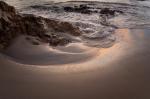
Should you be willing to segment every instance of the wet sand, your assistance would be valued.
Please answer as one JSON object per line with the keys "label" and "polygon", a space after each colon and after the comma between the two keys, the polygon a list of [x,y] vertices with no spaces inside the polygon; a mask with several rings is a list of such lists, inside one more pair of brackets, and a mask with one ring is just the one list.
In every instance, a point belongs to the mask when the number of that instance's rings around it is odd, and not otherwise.
{"label": "wet sand", "polygon": [[119,29],[116,34],[118,36],[118,40],[115,45],[109,48],[103,48],[96,50],[96,54],[91,54],[96,56],[89,59],[85,61],[78,63],[73,63],[55,66],[51,65],[44,66],[36,65],[27,65],[15,62],[10,59],[6,56],[0,54],[0,80],[1,78],[0,87],[0,99],[150,99],[149,91],[150,93],[150,80],[149,76],[150,72],[150,43],[149,45],[150,39],[150,30],[147,29],[137,30]]}
{"label": "wet sand", "polygon": [[6,55],[10,57],[10,58],[18,63],[29,65],[36,65],[41,66],[41,65],[45,66],[54,65],[62,65],[66,64],[75,63],[77,62],[80,63],[90,59],[93,57],[97,56],[97,51],[99,51],[99,48],[95,48],[86,46],[84,44],[80,43],[71,43],[65,46],[50,47],[49,44],[43,43],[36,45],[32,44],[33,41],[35,42],[34,38],[32,38],[33,40],[30,40],[32,41],[26,39],[26,36],[19,36],[19,37],[15,39],[11,46],[7,48],[4,52]]}

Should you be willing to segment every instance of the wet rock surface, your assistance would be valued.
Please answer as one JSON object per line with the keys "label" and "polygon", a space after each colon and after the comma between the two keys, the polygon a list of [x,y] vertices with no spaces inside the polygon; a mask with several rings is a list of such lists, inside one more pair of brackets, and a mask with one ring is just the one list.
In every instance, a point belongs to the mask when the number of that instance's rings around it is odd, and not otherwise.
{"label": "wet rock surface", "polygon": [[[116,12],[117,13],[123,14],[123,11],[115,9],[105,8],[100,8],[94,9],[94,8],[89,6],[85,4],[83,4],[76,6],[76,5],[72,7],[70,6],[66,6],[64,7],[64,11],[69,12],[73,12],[85,14],[89,14],[96,13],[108,15],[115,16]],[[98,10],[99,9],[101,10]]]}
{"label": "wet rock surface", "polygon": [[[101,45],[106,45],[105,41],[106,42],[114,43],[115,39],[115,37],[114,33],[116,29],[123,28],[137,28],[137,26],[141,28],[148,24],[149,24],[149,17],[142,16],[145,14],[150,12],[148,7],[142,7],[135,5],[130,4],[114,3],[97,2],[93,1],[90,2],[82,1],[73,2],[69,1],[71,2],[53,3],[49,3],[30,5],[24,8],[19,10],[21,14],[15,14],[13,18],[14,19],[9,20],[12,16],[9,18],[4,18],[4,20],[0,21],[3,23],[9,22],[9,23],[15,23],[15,25],[10,25],[10,27],[6,24],[6,27],[12,31],[15,31],[14,34],[18,33],[19,35],[21,34],[25,34],[38,37],[44,42],[48,42],[50,46],[65,45],[69,43],[69,42],[73,42],[74,38],[83,43],[87,45],[90,41],[95,47],[95,41],[97,45],[96,47],[101,47]],[[79,36],[79,38],[74,37],[70,39],[69,37],[62,35],[64,33],[75,36]],[[51,33],[48,36],[47,33]],[[7,22],[3,22],[2,21],[6,21]],[[10,32],[5,32],[8,33]]]}
{"label": "wet rock surface", "polygon": [[[20,12],[29,14],[33,13],[38,16],[39,15],[40,15],[47,18],[55,18],[62,21],[62,20],[67,22],[63,22],[62,24],[67,24],[63,28],[68,30],[71,27],[68,25],[68,22],[79,28],[80,28],[81,31],[83,31],[81,36],[79,37],[81,42],[89,46],[94,45],[96,47],[104,47],[100,45],[108,45],[104,42],[114,43],[115,39],[114,34],[115,30],[118,29],[118,26],[110,23],[111,19],[115,18],[121,15],[125,15],[126,12],[121,8],[119,8],[123,6],[122,5],[110,4],[98,2],[93,2],[76,1],[72,1],[68,2],[59,3],[49,4],[50,3],[42,4],[38,4],[27,7]],[[90,45],[89,44],[89,42],[93,42]],[[44,15],[41,15],[41,13],[44,13]],[[59,27],[58,30],[60,29]],[[94,37],[97,36],[99,37]]]}
{"label": "wet rock surface", "polygon": [[64,7],[64,10],[67,12],[75,12],[85,14],[90,14],[94,12],[95,11],[93,11],[89,9],[91,8],[86,5],[81,5],[72,7],[67,6],[69,7]]}
{"label": "wet rock surface", "polygon": [[116,13],[120,13],[123,14],[123,11],[117,10],[112,10],[108,8],[103,8],[102,10],[101,8],[100,14],[103,14],[108,16],[109,15],[115,16]]}
{"label": "wet rock surface", "polygon": [[80,28],[75,27],[71,24],[67,22],[62,22],[55,20],[47,19],[42,17],[38,17],[30,14],[18,14],[15,9],[14,7],[10,6],[4,2],[2,1],[0,1],[0,47],[1,49],[7,47],[15,37],[16,37],[23,34],[24,35],[28,35],[38,37],[44,42],[49,42],[51,46],[52,45],[56,46],[57,45],[62,45],[66,44],[70,42],[67,38],[63,37],[59,36],[61,35],[56,35],[54,39],[52,36],[49,36],[45,34],[49,31],[58,32],[60,32],[67,33],[74,36],[79,36],[81,33],[82,32],[78,29]]}

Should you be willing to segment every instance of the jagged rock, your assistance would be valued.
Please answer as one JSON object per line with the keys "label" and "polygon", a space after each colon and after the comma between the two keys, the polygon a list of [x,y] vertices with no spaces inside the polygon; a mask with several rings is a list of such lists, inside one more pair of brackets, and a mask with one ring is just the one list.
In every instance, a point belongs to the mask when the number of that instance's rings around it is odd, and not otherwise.
{"label": "jagged rock", "polygon": [[74,12],[86,14],[91,14],[93,12],[89,9],[91,8],[86,5],[78,5],[80,6],[68,7],[70,6],[64,7],[64,10],[67,12]]}
{"label": "jagged rock", "polygon": [[111,15],[115,15],[115,11],[113,10],[108,9],[110,8],[105,8],[101,10],[100,13],[101,14]]}
{"label": "jagged rock", "polygon": [[85,4],[82,4],[78,6],[72,6],[74,7],[70,6],[66,6],[64,7],[64,11],[69,12],[73,12],[85,14],[99,13],[99,9],[101,9],[100,14],[104,14],[108,16],[109,15],[113,16],[117,13],[119,13],[123,14],[123,11],[117,10],[117,9],[103,8],[97,8],[96,10],[92,10],[95,9],[93,7],[89,7],[89,6]]}
{"label": "jagged rock", "polygon": [[47,22],[48,27],[49,27],[58,32],[66,32],[74,36],[80,36],[82,32],[80,30],[78,27],[75,27],[71,24],[67,22],[54,21],[54,20],[45,19],[46,24]]}
{"label": "jagged rock", "polygon": [[65,45],[71,42],[70,40],[62,37],[56,38],[58,37],[54,38],[51,38],[53,39],[49,41],[49,45],[54,46],[61,45]]}
{"label": "jagged rock", "polygon": [[10,6],[4,2],[0,1],[0,8],[1,10],[6,12],[15,13],[15,8],[11,6]]}
{"label": "jagged rock", "polygon": [[100,14],[103,14],[108,16],[109,15],[113,16],[117,13],[115,12],[120,13],[122,14],[123,12],[119,10],[112,10],[108,8],[103,8],[102,10],[101,8]]}
{"label": "jagged rock", "polygon": [[[48,19],[41,17],[37,17],[33,15],[25,14],[17,14],[15,8],[9,5],[2,1],[0,1],[0,45],[4,46],[2,47],[7,47],[10,43],[12,39],[13,39],[19,35],[23,34],[26,35],[34,36],[38,37],[43,40],[41,41],[48,42],[53,42],[53,44],[57,45],[61,44],[61,41],[64,42],[65,40],[66,43],[67,39],[68,38],[66,38],[66,42],[64,37],[62,40],[58,34],[55,40],[49,37],[45,36],[45,33],[50,29],[55,32],[63,32],[68,33],[72,35],[77,36],[81,35],[81,30],[80,32],[79,28],[75,27],[71,24],[67,22],[62,22],[54,20]],[[61,40],[58,42],[57,40]],[[55,41],[57,42],[54,42]]]}
{"label": "jagged rock", "polygon": [[64,10],[68,12],[73,12],[74,10],[74,8],[72,7],[64,7]]}

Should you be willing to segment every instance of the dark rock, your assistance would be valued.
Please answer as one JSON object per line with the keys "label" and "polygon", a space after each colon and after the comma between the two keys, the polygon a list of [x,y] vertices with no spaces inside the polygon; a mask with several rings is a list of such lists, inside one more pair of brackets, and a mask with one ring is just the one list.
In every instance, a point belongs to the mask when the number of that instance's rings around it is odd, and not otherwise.
{"label": "dark rock", "polygon": [[51,20],[51,22],[49,19],[45,19],[46,24],[47,22],[48,27],[50,27],[56,31],[59,32],[65,32],[70,34],[74,36],[80,36],[81,34],[81,32],[79,28],[77,27],[75,27],[71,24],[67,22],[63,22],[55,21]]}
{"label": "dark rock", "polygon": [[67,12],[73,12],[87,14],[91,14],[93,12],[89,9],[91,8],[86,5],[80,5],[78,6],[71,7],[67,6],[69,7],[64,7],[64,10]]}
{"label": "dark rock", "polygon": [[49,45],[52,46],[56,46],[61,45],[62,46],[67,44],[71,42],[71,40],[61,37],[57,38],[53,38],[49,41]]}
{"label": "dark rock", "polygon": [[12,13],[15,13],[15,8],[11,6],[10,6],[4,2],[0,1],[0,8],[3,12],[4,11]]}
{"label": "dark rock", "polygon": [[32,41],[32,44],[35,45],[40,45],[39,42],[35,41]]}
{"label": "dark rock", "polygon": [[100,14],[111,15],[115,15],[115,11],[113,10],[108,9],[110,8],[105,8],[101,10],[100,13]]}
{"label": "dark rock", "polygon": [[[0,1],[0,44],[2,47],[6,47],[10,44],[11,40],[12,40],[19,35],[28,35],[38,37],[42,40],[40,41],[48,42],[52,42],[56,44],[54,45],[61,44],[61,41],[63,42],[67,42],[67,40],[65,41],[64,39],[66,38],[60,39],[60,37],[58,34],[53,40],[53,37],[45,35],[48,30],[50,29],[55,32],[63,32],[68,33],[72,35],[77,36],[81,35],[81,30],[80,32],[79,28],[75,27],[71,24],[67,22],[62,22],[54,20],[48,19],[41,17],[37,17],[33,15],[27,14],[16,14],[15,8],[9,5],[2,1]],[[60,41],[58,41],[59,39]],[[55,39],[57,40],[54,40]]]}
{"label": "dark rock", "polygon": [[107,15],[115,16],[116,13],[120,13],[123,14],[123,12],[119,10],[112,10],[108,8],[103,8],[102,10],[101,8],[100,14],[103,14],[109,16]]}
{"label": "dark rock", "polygon": [[73,12],[74,10],[74,8],[72,7],[64,7],[64,10],[68,12]]}

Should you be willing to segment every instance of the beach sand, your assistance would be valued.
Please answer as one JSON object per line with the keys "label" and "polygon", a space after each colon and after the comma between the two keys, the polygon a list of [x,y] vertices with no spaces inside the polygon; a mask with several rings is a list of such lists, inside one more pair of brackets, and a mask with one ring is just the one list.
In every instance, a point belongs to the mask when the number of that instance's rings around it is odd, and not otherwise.
{"label": "beach sand", "polygon": [[[17,51],[9,51],[9,48],[7,51],[8,56],[0,53],[0,80],[1,78],[0,87],[0,99],[150,99],[150,77],[149,79],[150,71],[150,43],[150,30],[146,29],[138,30],[120,29],[115,32],[119,39],[113,47],[107,48],[103,48],[97,49],[87,48],[81,44],[73,44],[72,47],[64,49],[60,47],[59,50],[50,49],[47,45],[34,45],[35,47],[29,45],[24,42],[19,49],[19,45]],[[54,60],[51,56],[48,63],[48,55],[52,55],[57,56]],[[28,52],[28,54],[22,51],[28,51],[29,47],[32,51],[32,53]],[[42,55],[42,58],[38,59],[38,55]],[[33,56],[34,53],[36,57],[29,57],[30,55]],[[18,51],[18,55],[14,54],[12,53],[17,53]],[[80,48],[76,49],[77,45]],[[75,50],[69,50],[70,48]],[[37,51],[37,46],[39,48]],[[9,57],[12,55],[14,57]],[[24,47],[28,46],[28,48]]]}

